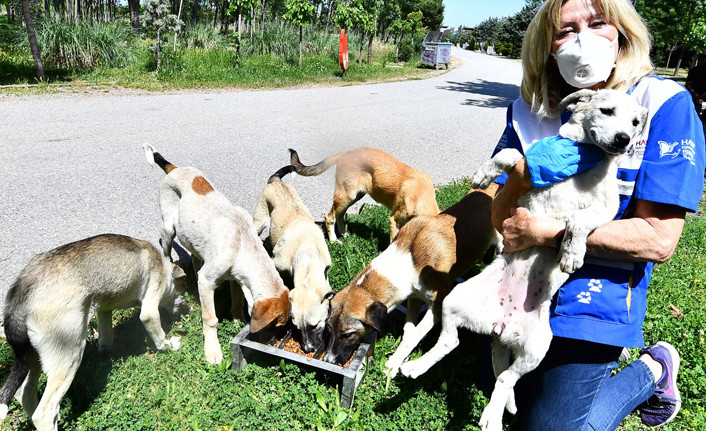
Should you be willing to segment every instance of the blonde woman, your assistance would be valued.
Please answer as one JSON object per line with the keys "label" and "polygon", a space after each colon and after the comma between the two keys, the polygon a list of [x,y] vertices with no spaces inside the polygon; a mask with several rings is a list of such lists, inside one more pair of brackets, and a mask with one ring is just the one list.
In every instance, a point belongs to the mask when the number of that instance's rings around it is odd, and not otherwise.
{"label": "blonde woman", "polygon": [[[681,236],[686,212],[696,211],[704,183],[704,134],[687,91],[677,83],[651,76],[650,39],[646,26],[628,0],[547,0],[530,24],[525,37],[522,56],[524,72],[520,98],[509,106],[507,127],[495,151],[511,146],[523,152],[532,144],[548,136],[557,135],[560,125],[568,119],[569,113],[556,112],[558,101],[580,88],[625,90],[649,110],[648,124],[630,155],[620,164],[621,206],[616,219],[596,229],[589,237],[586,264],[574,273],[558,293],[551,308],[550,323],[555,337],[543,363],[519,381],[516,390],[520,428],[532,430],[614,430],[627,415],[637,408],[645,425],[658,426],[673,420],[682,403],[675,383],[680,359],[675,349],[664,341],[643,349],[639,359],[612,376],[624,347],[643,347],[642,327],[646,310],[646,293],[654,264],[669,260]],[[493,224],[503,234],[506,253],[537,245],[557,247],[566,225],[563,221],[537,218],[523,208],[516,208],[517,199],[532,186],[527,162],[520,162],[509,175],[497,181],[505,184],[493,203]],[[552,149],[556,152],[571,152],[571,147]]]}

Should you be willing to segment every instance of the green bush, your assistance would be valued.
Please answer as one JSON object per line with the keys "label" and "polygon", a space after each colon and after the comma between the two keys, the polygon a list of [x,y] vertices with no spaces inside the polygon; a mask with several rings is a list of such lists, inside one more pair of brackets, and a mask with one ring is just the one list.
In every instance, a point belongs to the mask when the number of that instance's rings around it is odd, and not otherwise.
{"label": "green bush", "polygon": [[[109,23],[91,23],[87,21],[76,21],[53,17],[48,17],[37,21],[36,28],[37,42],[42,51],[42,58],[46,66],[64,69],[72,69],[79,70],[100,67],[121,67],[131,62],[135,56],[129,45],[134,38],[134,34],[126,21],[117,21]],[[29,51],[29,45],[26,33],[22,33],[22,45]]]}
{"label": "green bush", "polygon": [[196,48],[205,49],[213,49],[227,45],[226,44],[226,39],[218,30],[218,29],[207,24],[199,23],[187,27],[184,33],[181,37],[186,48],[192,49]]}

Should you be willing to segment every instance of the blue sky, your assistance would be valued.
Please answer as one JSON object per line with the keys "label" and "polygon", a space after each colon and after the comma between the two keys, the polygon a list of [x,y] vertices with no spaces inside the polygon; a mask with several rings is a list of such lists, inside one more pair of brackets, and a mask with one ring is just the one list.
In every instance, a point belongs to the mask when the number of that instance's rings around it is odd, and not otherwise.
{"label": "blue sky", "polygon": [[471,27],[475,26],[486,19],[492,17],[498,18],[513,15],[521,10],[525,4],[525,0],[442,0],[445,7],[444,14],[444,20],[443,24],[453,28],[463,25]]}

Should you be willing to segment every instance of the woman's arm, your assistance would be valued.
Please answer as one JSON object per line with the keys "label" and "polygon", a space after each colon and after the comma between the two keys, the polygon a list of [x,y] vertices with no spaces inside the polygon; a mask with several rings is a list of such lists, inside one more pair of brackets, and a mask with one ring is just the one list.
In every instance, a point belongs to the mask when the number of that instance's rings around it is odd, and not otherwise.
{"label": "woman's arm", "polygon": [[[594,230],[588,237],[588,253],[602,257],[626,261],[647,261],[661,263],[669,259],[675,250],[682,232],[686,210],[680,207],[636,199],[635,212],[632,218],[611,221]],[[531,188],[525,163],[521,162],[512,170],[504,187],[500,189],[493,202],[493,224],[503,236],[504,252],[518,251],[536,245],[558,247],[565,229],[565,223],[558,220],[536,217],[523,208],[516,208],[517,199]]]}

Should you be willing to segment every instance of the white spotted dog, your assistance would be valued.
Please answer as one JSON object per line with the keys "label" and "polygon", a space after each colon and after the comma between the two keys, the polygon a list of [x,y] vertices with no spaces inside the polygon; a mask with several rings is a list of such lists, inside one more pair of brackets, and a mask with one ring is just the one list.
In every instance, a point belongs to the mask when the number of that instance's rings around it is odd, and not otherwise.
{"label": "white spotted dog", "polygon": [[[39,431],[57,430],[61,400],[69,388],[80,364],[85,349],[88,323],[95,311],[98,321],[98,347],[101,352],[109,350],[113,343],[112,310],[141,306],[140,319],[157,349],[180,349],[179,337],[166,338],[160,319],[160,306],[175,313],[184,310],[185,273],[179,267],[173,264],[148,242],[121,235],[104,234],[68,244],[38,255],[25,267],[7,293],[4,318],[5,335],[15,354],[15,362],[8,378],[0,391],[0,419],[5,419],[13,394]],[[38,401],[38,381],[42,370],[46,375],[46,385],[40,401]]]}
{"label": "white spotted dog", "polygon": [[[545,355],[552,337],[549,321],[549,310],[552,297],[570,274],[583,265],[587,236],[597,227],[613,219],[619,207],[617,164],[620,155],[626,153],[632,141],[644,128],[648,111],[626,94],[613,90],[581,90],[562,100],[559,108],[573,111],[572,118],[558,130],[561,136],[580,142],[595,144],[605,152],[604,159],[593,168],[547,187],[533,189],[519,199],[518,204],[537,216],[565,220],[566,228],[560,249],[538,246],[500,256],[480,274],[455,287],[442,304],[442,331],[435,346],[420,358],[403,364],[400,371],[408,377],[417,378],[458,346],[458,326],[479,333],[493,335],[492,362],[497,380],[489,402],[481,417],[480,426],[482,430],[501,430],[503,409],[516,413],[513,388],[520,377],[537,367]],[[516,149],[504,149],[483,165],[473,176],[471,185],[486,187],[504,171],[508,171],[523,158]]]}
{"label": "white spotted dog", "polygon": [[216,190],[200,171],[192,167],[177,167],[167,161],[148,144],[143,144],[148,163],[158,166],[167,174],[160,186],[160,206],[162,218],[161,243],[165,257],[171,258],[172,244],[175,236],[181,245],[191,253],[198,280],[198,289],[202,312],[205,357],[209,363],[220,364],[223,356],[217,333],[218,320],[215,313],[214,292],[220,282],[230,280],[233,318],[242,318],[242,298],[244,294],[250,313],[250,331],[255,333],[267,328],[272,329],[283,326],[288,322],[290,308],[288,291],[257,234],[250,215],[243,209],[234,205],[222,194]]}
{"label": "white spotted dog", "polygon": [[293,186],[282,181],[282,177],[295,170],[294,166],[289,165],[280,169],[268,179],[268,183],[259,197],[253,213],[253,221],[256,229],[261,238],[269,239],[275,266],[284,279],[291,279],[293,286],[289,293],[292,322],[301,334],[301,346],[304,353],[312,352],[321,345],[329,310],[329,302],[334,293],[329,284],[328,274],[331,264],[331,258],[321,228],[315,224],[314,220]]}

